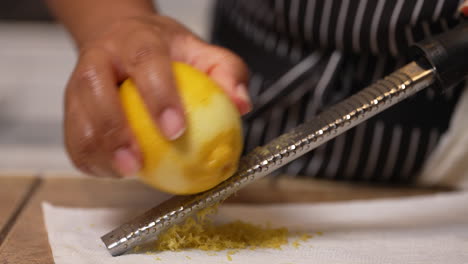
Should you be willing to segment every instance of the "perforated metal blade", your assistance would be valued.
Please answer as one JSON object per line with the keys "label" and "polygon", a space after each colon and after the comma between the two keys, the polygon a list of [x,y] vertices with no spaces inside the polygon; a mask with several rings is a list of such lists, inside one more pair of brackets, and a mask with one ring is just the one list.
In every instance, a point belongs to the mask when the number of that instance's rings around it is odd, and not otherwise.
{"label": "perforated metal blade", "polygon": [[321,113],[315,118],[297,127],[266,145],[255,149],[242,158],[238,171],[229,179],[210,190],[199,194],[187,196],[176,196],[164,202],[138,217],[103,236],[102,240],[111,254],[115,256],[122,254],[131,249],[150,240],[155,240],[163,232],[173,225],[181,222],[201,209],[211,206],[222,201],[243,187],[252,182],[259,179],[348,130],[397,103],[434,83],[435,70],[423,67],[416,62],[412,62],[379,81]]}

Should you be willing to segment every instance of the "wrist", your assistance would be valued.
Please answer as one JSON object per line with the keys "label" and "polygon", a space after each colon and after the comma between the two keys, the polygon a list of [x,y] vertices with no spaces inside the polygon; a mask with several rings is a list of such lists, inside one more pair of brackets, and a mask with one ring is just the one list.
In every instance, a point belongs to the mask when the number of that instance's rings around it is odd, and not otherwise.
{"label": "wrist", "polygon": [[90,18],[88,17],[86,22],[83,22],[80,27],[72,33],[78,48],[80,48],[89,42],[101,36],[107,32],[111,28],[120,23],[125,23],[124,21],[137,17],[143,17],[148,16],[157,15],[157,13],[153,8],[152,10],[142,9],[128,10],[128,9],[122,12],[113,12],[110,14],[106,14],[104,15],[99,13],[95,14]]}
{"label": "wrist", "polygon": [[110,26],[120,20],[130,17],[135,17],[148,16],[157,14],[155,7],[152,0],[101,0],[97,1],[93,0],[47,0],[48,6],[55,15],[66,27],[73,37],[78,47],[104,33]]}

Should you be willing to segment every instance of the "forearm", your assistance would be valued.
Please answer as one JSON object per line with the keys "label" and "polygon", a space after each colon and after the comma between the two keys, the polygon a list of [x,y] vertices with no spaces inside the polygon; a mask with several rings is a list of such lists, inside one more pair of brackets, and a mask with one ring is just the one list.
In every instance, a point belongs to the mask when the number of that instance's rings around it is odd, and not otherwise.
{"label": "forearm", "polygon": [[110,24],[127,17],[154,14],[156,10],[152,0],[46,0],[50,8],[55,15],[65,26],[69,30],[79,47],[84,43],[99,34]]}

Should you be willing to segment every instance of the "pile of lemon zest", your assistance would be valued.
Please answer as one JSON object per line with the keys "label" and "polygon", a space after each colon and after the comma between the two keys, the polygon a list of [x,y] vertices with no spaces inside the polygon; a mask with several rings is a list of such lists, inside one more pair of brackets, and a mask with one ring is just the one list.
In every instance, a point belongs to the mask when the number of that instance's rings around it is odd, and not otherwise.
{"label": "pile of lemon zest", "polygon": [[173,226],[160,236],[155,245],[155,249],[159,251],[176,251],[184,249],[197,249],[207,251],[220,251],[228,249],[253,249],[262,248],[281,249],[282,245],[288,244],[288,238],[289,232],[287,228],[273,228],[270,226],[263,226],[240,221],[235,221],[227,224],[215,225],[207,216],[216,212],[216,208],[209,208],[199,212],[195,217],[190,217],[182,224]]}
{"label": "pile of lemon zest", "polygon": [[159,257],[156,257],[155,260],[159,261],[163,260]]}
{"label": "pile of lemon zest", "polygon": [[301,245],[300,241],[301,242],[303,242],[307,241],[313,237],[314,236],[307,233],[296,233],[297,239],[290,244],[295,248],[299,248]]}
{"label": "pile of lemon zest", "polygon": [[229,261],[232,261],[232,255],[233,255],[239,252],[239,250],[232,250],[227,252],[227,257]]}
{"label": "pile of lemon zest", "polygon": [[300,245],[299,240],[298,242],[297,240],[293,242],[292,245],[294,248],[299,248]]}
{"label": "pile of lemon zest", "polygon": [[314,235],[312,235],[305,233],[303,234],[298,238],[302,241],[306,241],[314,237],[312,236]]}
{"label": "pile of lemon zest", "polygon": [[136,246],[133,250],[135,252],[137,252],[141,250],[141,247],[140,246]]}
{"label": "pile of lemon zest", "polygon": [[189,256],[184,256],[188,259],[190,260],[193,259]]}
{"label": "pile of lemon zest", "polygon": [[317,231],[316,234],[320,236],[324,235],[323,234],[323,232],[319,231]]}

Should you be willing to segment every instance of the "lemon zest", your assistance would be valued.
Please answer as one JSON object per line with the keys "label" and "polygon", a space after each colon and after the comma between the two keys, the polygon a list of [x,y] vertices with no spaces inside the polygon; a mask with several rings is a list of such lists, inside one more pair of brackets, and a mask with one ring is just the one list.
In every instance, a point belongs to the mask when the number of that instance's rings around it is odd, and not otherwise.
{"label": "lemon zest", "polygon": [[197,249],[207,251],[220,251],[230,249],[253,249],[262,248],[281,249],[281,246],[287,244],[289,232],[287,228],[274,228],[267,226],[258,225],[237,220],[229,223],[219,225],[215,225],[207,216],[217,209],[209,208],[199,212],[195,217],[190,217],[182,224],[173,226],[160,236],[155,245],[155,249],[159,251],[179,251],[185,249]]}

